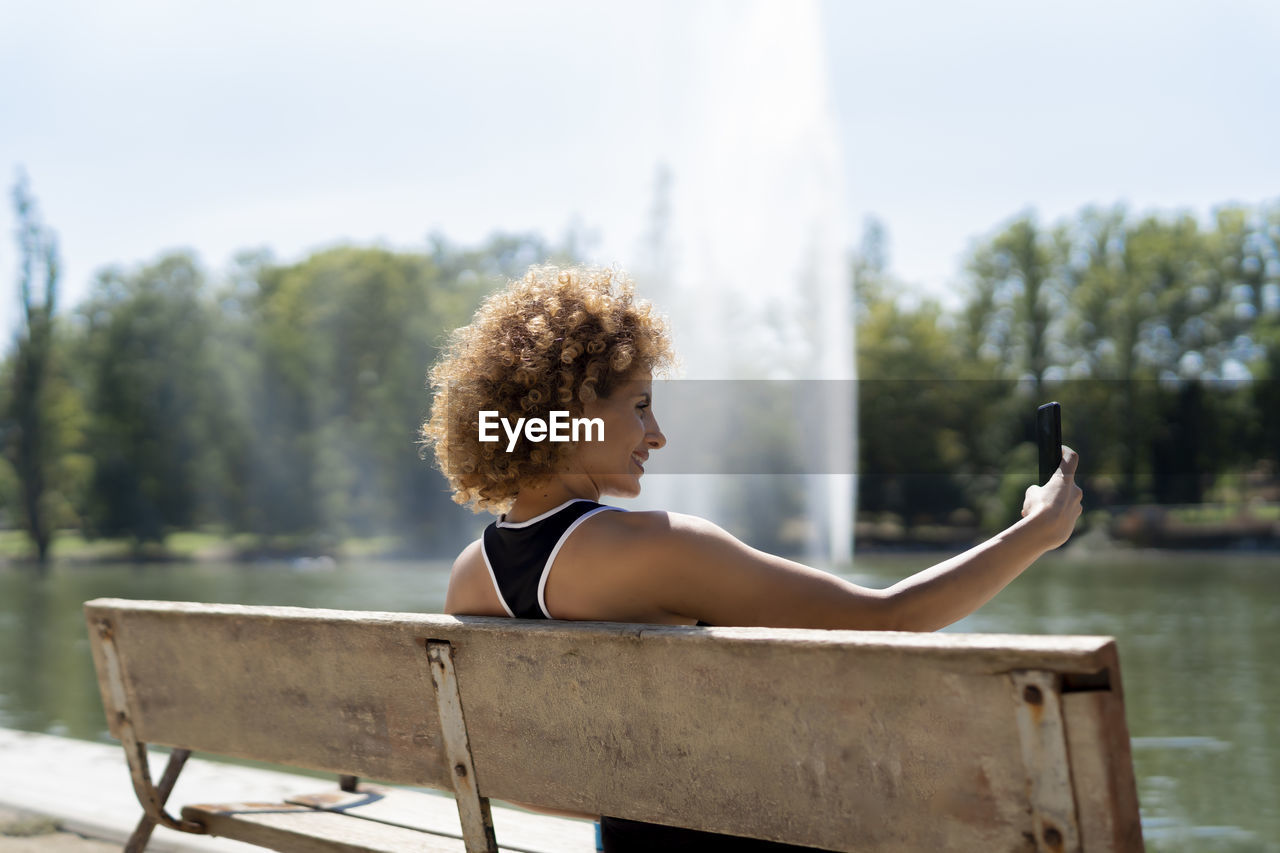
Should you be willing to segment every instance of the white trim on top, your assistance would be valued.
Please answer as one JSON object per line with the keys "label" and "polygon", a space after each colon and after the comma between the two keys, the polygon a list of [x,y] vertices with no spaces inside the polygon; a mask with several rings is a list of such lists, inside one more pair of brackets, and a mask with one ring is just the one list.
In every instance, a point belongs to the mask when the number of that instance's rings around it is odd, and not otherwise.
{"label": "white trim on top", "polygon": [[529,526],[545,519],[557,513],[561,510],[573,503],[588,500],[579,498],[569,500],[556,507],[545,512],[533,518],[520,522],[509,522],[505,521],[505,516],[496,522],[496,526],[502,528],[523,528]]}
{"label": "white trim on top", "polygon": [[560,537],[550,554],[544,566],[539,582],[537,593],[538,604],[544,616],[548,619],[555,619],[549,612],[545,600],[545,587],[554,561],[560,549],[572,532],[581,524],[589,518],[599,513],[607,511],[625,511],[622,507],[600,506],[585,513],[571,524]]}
{"label": "white trim on top", "polygon": [[496,574],[490,562],[482,537],[480,541],[483,559],[495,591],[500,602],[503,608],[509,617],[515,618],[515,615],[507,603],[496,578]]}

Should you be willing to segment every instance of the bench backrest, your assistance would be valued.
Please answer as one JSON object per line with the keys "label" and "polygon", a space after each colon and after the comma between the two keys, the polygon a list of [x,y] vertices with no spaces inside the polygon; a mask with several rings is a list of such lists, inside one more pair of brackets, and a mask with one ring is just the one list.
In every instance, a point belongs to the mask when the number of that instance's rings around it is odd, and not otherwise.
{"label": "bench backrest", "polygon": [[453,789],[427,652],[428,641],[449,642],[480,796],[845,850],[1132,850],[1142,843],[1116,648],[1111,638],[668,627],[103,599],[85,605],[104,702],[112,708],[105,646],[117,660],[130,726],[143,742],[415,785]]}

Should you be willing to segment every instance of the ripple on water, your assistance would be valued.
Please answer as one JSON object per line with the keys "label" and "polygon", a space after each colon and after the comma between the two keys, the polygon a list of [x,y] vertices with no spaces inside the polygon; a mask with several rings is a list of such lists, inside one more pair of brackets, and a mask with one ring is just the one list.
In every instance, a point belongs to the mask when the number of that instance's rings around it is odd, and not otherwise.
{"label": "ripple on water", "polygon": [[1217,738],[1204,736],[1148,736],[1150,737],[1131,737],[1131,745],[1134,750],[1155,749],[1167,749],[1221,752],[1231,748],[1231,743]]}

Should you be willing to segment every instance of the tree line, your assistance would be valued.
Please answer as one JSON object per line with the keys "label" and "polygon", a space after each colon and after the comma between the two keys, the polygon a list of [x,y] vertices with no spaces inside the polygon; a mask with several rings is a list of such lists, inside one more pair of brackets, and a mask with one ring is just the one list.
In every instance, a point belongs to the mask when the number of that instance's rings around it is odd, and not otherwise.
{"label": "tree line", "polygon": [[456,550],[463,535],[443,477],[418,457],[417,430],[430,408],[424,377],[450,330],[467,322],[484,294],[533,263],[565,256],[537,236],[495,236],[479,247],[458,247],[438,237],[419,252],[347,246],[317,252],[296,263],[278,263],[265,251],[240,253],[228,274],[213,277],[190,252],[172,252],[133,269],[109,268],[97,273],[87,299],[57,317],[57,253],[51,230],[41,223],[25,180],[14,191],[19,222],[20,292],[24,312],[14,346],[4,363],[0,498],[7,524],[28,530],[37,559],[44,562],[54,530],[71,529],[92,537],[121,537],[137,544],[160,543],[173,531],[199,529],[251,534],[262,549],[324,550],[349,537],[394,536],[408,549]]}
{"label": "tree line", "polygon": [[[449,330],[466,322],[486,292],[540,260],[573,260],[574,246],[553,247],[537,236],[496,236],[478,247],[459,247],[437,237],[420,251],[340,246],[285,264],[264,250],[240,253],[226,272],[212,276],[191,253],[172,251],[138,267],[101,269],[81,305],[60,310],[58,243],[23,178],[12,193],[17,220],[19,329],[0,370],[0,526],[25,529],[41,564],[58,529],[155,544],[174,531],[200,529],[245,534],[262,549],[324,550],[349,537],[391,536],[413,551],[451,552],[469,535],[437,470],[417,459],[416,432],[430,405],[423,381]],[[1086,459],[1085,486],[1092,508],[1141,502],[1190,503],[1240,497],[1248,482],[1274,487],[1280,444],[1280,207],[1226,207],[1207,226],[1191,216],[1135,216],[1121,208],[1089,208],[1048,227],[1026,213],[975,244],[962,275],[957,308],[915,297],[890,271],[883,228],[871,222],[850,267],[856,307],[861,512],[895,514],[910,523],[946,520],[959,511],[991,528],[1007,523],[1036,467],[1030,426],[1037,402],[1061,400],[1066,438]]]}
{"label": "tree line", "polygon": [[991,529],[1009,521],[1037,464],[1032,429],[1036,404],[1055,399],[1063,403],[1064,441],[1081,452],[1088,509],[1147,503],[1277,501],[1280,497],[1280,249],[1280,206],[1223,206],[1206,225],[1191,215],[1134,215],[1122,207],[1090,207],[1049,226],[1024,213],[974,245],[961,276],[958,307],[945,308],[935,299],[904,299],[904,285],[887,269],[884,228],[871,221],[855,256],[853,276],[858,316],[861,511],[897,513],[907,520],[936,521],[961,508]]}

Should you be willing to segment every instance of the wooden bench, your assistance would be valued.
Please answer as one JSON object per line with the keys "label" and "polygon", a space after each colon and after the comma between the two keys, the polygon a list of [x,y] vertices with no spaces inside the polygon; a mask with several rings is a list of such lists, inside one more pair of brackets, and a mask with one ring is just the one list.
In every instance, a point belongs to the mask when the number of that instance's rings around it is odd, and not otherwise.
{"label": "wooden bench", "polygon": [[[1143,848],[1116,646],[1111,638],[675,627],[101,599],[85,604],[92,648],[111,733],[123,742],[148,833],[152,824],[234,838],[282,850],[496,850],[488,797],[846,851],[1129,851]],[[379,796],[366,787],[293,804],[186,806],[176,818],[164,810],[168,792],[190,750],[453,792],[465,841],[421,833],[345,806]],[[163,779],[152,784],[145,744],[174,748]]]}

